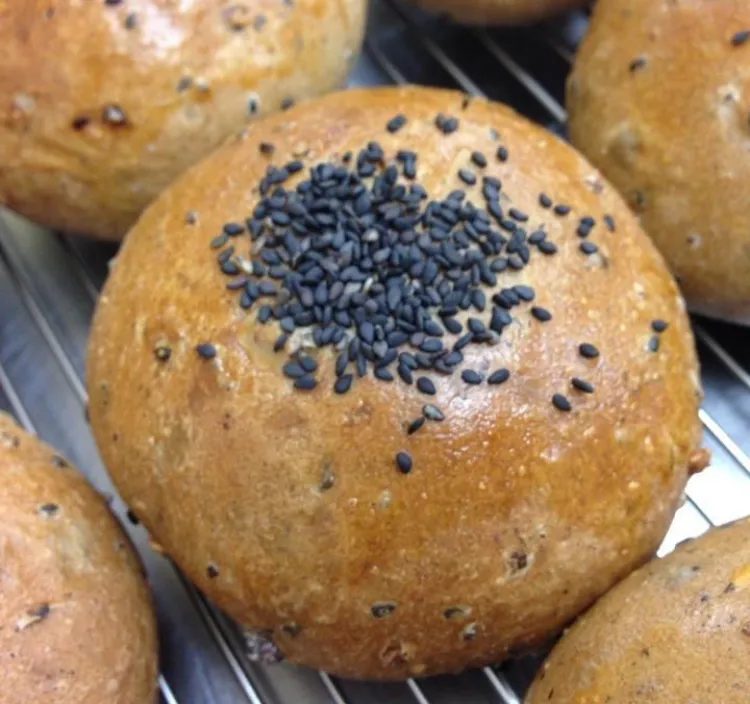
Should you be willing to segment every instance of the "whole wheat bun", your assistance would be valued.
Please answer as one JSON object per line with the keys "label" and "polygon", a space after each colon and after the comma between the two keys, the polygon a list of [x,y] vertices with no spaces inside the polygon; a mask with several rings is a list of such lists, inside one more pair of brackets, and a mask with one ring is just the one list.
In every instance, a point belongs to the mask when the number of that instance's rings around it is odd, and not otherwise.
{"label": "whole wheat bun", "polygon": [[0,657],[0,703],[5,704],[142,704],[155,701],[158,655],[155,623],[142,570],[127,540],[99,494],[53,450],[19,428],[8,416],[0,413],[0,513]]}
{"label": "whole wheat bun", "polygon": [[623,193],[677,276],[689,306],[699,313],[750,324],[750,158],[750,4],[741,0],[718,2],[707,0],[604,0],[597,2],[590,28],[580,50],[567,86],[570,139]]}
{"label": "whole wheat bun", "polygon": [[[657,549],[679,500],[690,468],[700,467],[699,384],[692,337],[679,293],[659,256],[617,194],[567,145],[504,107],[449,91],[409,87],[354,90],[328,96],[253,124],[242,138],[224,146],[167,190],[131,230],[98,303],[89,350],[90,415],[96,439],[121,494],[171,556],[206,593],[243,624],[269,635],[290,660],[352,677],[391,679],[460,669],[504,658],[510,651],[543,641]],[[467,197],[481,206],[482,175],[502,179],[503,207],[525,210],[529,232],[542,225],[559,250],[553,257],[534,252],[526,268],[501,272],[495,288],[529,284],[554,317],[544,324],[530,317],[528,302],[511,309],[513,320],[492,343],[467,345],[461,367],[451,375],[414,371],[434,381],[433,397],[397,377],[390,383],[374,378],[372,368],[344,394],[333,393],[335,350],[305,348],[317,364],[317,388],[300,392],[281,371],[294,347],[310,339],[298,330],[284,353],[272,351],[280,331],[277,323],[262,324],[241,308],[209,244],[225,222],[241,222],[259,202],[257,186],[270,164],[284,164],[296,155],[308,168],[331,159],[340,164],[375,139],[389,164],[398,150],[417,149],[416,180],[433,200],[460,188],[459,167],[479,174]],[[579,251],[578,220],[586,212],[597,218],[598,254],[587,257]],[[471,369],[485,375],[505,366],[511,371],[506,384],[469,385],[461,375]],[[446,415],[408,435],[404,427],[419,417],[428,402]],[[573,211],[561,217],[538,204],[541,189]],[[656,317],[669,321],[657,352],[649,351]],[[591,395],[571,388],[571,377],[583,376],[600,389]],[[567,394],[574,409],[566,414],[551,403],[555,392]],[[398,452],[409,453],[414,465],[409,475],[399,472],[397,461]],[[583,358],[578,346],[586,341],[600,348],[599,358]],[[247,234],[231,239],[242,258],[251,250]],[[486,168],[472,166],[471,151],[486,154]],[[405,124],[392,134],[385,125],[400,115]],[[272,158],[260,153],[261,143],[276,145]],[[306,177],[307,168],[287,181],[287,188]],[[609,213],[615,233],[601,220]]]}
{"label": "whole wheat bun", "polygon": [[540,20],[583,5],[586,0],[424,0],[414,0],[420,5],[431,12],[445,13],[458,22],[469,24],[521,24]]}
{"label": "whole wheat bun", "polygon": [[120,239],[147,204],[187,167],[212,151],[223,139],[241,129],[247,119],[341,85],[357,53],[363,33],[366,0],[189,0],[178,3],[165,0],[61,0],[53,4],[40,0],[0,3],[0,202],[44,225],[109,239]]}
{"label": "whole wheat bun", "polygon": [[750,671],[747,665],[750,646],[750,520],[746,519],[710,532],[680,545],[676,551],[663,559],[653,561],[628,577],[607,594],[566,633],[538,674],[526,700],[528,704],[580,704],[598,702],[621,704],[644,701],[654,704],[681,704],[685,702],[714,702],[724,704],[747,704],[750,691]]}

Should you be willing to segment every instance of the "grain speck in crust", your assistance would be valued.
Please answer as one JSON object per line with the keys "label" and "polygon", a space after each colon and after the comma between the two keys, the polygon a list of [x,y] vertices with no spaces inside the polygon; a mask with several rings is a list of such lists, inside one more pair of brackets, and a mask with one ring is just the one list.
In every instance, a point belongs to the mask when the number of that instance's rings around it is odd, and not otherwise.
{"label": "grain speck in crust", "polygon": [[8,416],[0,414],[0,438],[11,437],[19,442],[0,443],[0,646],[0,700],[5,704],[107,704],[111,702],[154,703],[158,663],[155,620],[141,566],[102,497],[79,474],[42,442],[18,428]]}
{"label": "grain speck in crust", "polygon": [[[593,168],[572,150],[505,107],[454,92],[412,87],[352,90],[295,106],[251,125],[242,141],[228,144],[187,173],[159,198],[129,234],[95,315],[88,362],[92,428],[112,477],[147,529],[190,577],[225,610],[265,641],[252,641],[257,657],[278,657],[352,677],[392,679],[454,671],[495,661],[550,639],[566,622],[655,551],[672,519],[700,443],[696,360],[690,328],[675,283],[621,198],[603,181],[595,192],[587,184]],[[607,252],[607,267],[579,250],[583,240]],[[153,353],[167,339],[172,353],[166,361]],[[193,225],[183,219],[190,208],[202,215]]]}
{"label": "grain speck in crust", "polygon": [[596,4],[588,32],[581,45],[567,87],[570,141],[625,195],[676,276],[692,311],[750,325],[750,236],[750,78],[750,4],[741,0],[690,0],[677,2],[670,0],[602,0]]}

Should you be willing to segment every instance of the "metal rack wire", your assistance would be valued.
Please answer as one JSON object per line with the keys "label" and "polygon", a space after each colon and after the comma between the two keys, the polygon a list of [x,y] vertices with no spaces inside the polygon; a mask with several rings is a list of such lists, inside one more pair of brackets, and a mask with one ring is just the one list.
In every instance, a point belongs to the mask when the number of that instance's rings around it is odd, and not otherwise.
{"label": "metal rack wire", "polygon": [[[85,420],[86,395],[83,378],[86,335],[98,290],[105,277],[113,247],[50,234],[8,214],[0,214],[0,408],[11,412],[28,429],[36,432],[70,456],[87,474],[97,488],[113,497],[112,504],[143,556],[154,589],[162,639],[162,673],[158,683],[163,704],[283,704],[294,701],[315,704],[368,704],[378,702],[437,704],[459,701],[469,704],[518,704],[535,664],[534,660],[447,677],[393,684],[354,683],[291,665],[266,666],[250,662],[245,656],[243,636],[238,627],[194,589],[169,561],[150,550],[144,530],[128,522],[124,505],[117,498],[97,454]],[[565,112],[561,102],[561,84],[586,19],[581,13],[548,27],[497,31],[458,28],[389,0],[376,4],[363,54],[351,81],[355,84],[421,82],[457,87],[468,93],[504,100],[557,133],[564,133]],[[750,332],[703,321],[695,325],[704,370],[705,400],[700,415],[715,459],[710,469],[690,481],[686,497],[661,551],[670,551],[677,541],[750,513],[750,371],[742,353],[750,341]]]}

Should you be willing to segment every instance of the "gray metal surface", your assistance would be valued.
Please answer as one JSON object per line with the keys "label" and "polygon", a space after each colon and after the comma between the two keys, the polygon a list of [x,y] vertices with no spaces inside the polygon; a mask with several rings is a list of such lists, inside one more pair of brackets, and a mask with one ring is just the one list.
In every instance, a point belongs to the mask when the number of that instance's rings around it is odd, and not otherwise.
{"label": "gray metal surface", "polygon": [[[445,704],[452,702],[475,704],[517,704],[537,664],[534,658],[460,675],[389,684],[350,682],[291,665],[260,666],[244,658],[242,635],[237,627],[190,586],[170,562],[149,549],[143,529],[129,523],[98,456],[85,419],[86,394],[83,379],[86,337],[97,294],[115,247],[47,232],[0,210],[0,406],[69,456],[102,492],[113,495],[113,507],[142,553],[155,594],[162,645],[160,689],[164,704],[355,704]],[[417,82],[449,87],[507,102],[557,133],[564,133],[563,84],[574,46],[586,25],[585,15],[578,14],[548,27],[494,31],[458,28],[440,20],[429,19],[392,0],[374,6],[365,49],[351,79],[352,84]],[[661,549],[669,552],[678,541],[750,513],[750,330],[712,322],[695,320],[706,395],[701,414],[713,460],[711,468],[690,480],[687,496]]]}

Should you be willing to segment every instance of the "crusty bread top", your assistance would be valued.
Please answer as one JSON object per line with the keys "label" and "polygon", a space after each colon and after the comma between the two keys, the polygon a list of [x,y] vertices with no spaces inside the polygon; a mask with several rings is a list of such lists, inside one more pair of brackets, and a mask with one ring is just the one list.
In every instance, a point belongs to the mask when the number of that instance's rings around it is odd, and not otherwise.
{"label": "crusty bread top", "polygon": [[589,31],[582,44],[568,82],[567,96],[571,140],[624,195],[678,277],[690,308],[702,313],[750,324],[750,157],[750,4],[745,0],[604,0],[596,3]]}
{"label": "crusty bread top", "polygon": [[748,704],[750,695],[750,519],[709,531],[699,539],[687,541],[668,557],[653,562],[631,575],[599,601],[562,639],[539,674],[527,700],[529,704],[592,704],[596,702],[623,704],[644,701],[654,704],[671,704],[693,702],[713,702],[724,704]]}
{"label": "crusty bread top", "polygon": [[[690,329],[676,285],[623,202],[589,165],[563,142],[501,106],[451,92],[412,87],[346,91],[262,120],[188,173],[158,199],[129,234],[98,303],[87,362],[92,426],[108,467],[124,497],[168,552],[218,604],[249,625],[270,630],[289,658],[354,676],[401,677],[408,673],[443,671],[503,657],[511,646],[542,639],[656,549],[671,519],[700,439],[698,374]],[[269,167],[298,158],[308,167],[361,149],[377,139],[389,163],[400,148],[417,150],[417,180],[437,200],[462,187],[480,207],[483,174],[502,180],[502,207],[526,212],[528,233],[542,225],[558,254],[544,255],[535,244],[526,268],[498,273],[497,289],[527,283],[536,297],[509,310],[512,321],[493,343],[465,346],[463,363],[450,376],[416,369],[412,386],[403,382],[392,363],[393,382],[373,378],[372,367],[343,394],[334,393],[336,351],[306,349],[317,362],[317,388],[299,392],[282,371],[297,337],[283,351],[273,352],[280,326],[256,322],[260,301],[249,313],[241,308],[242,291],[225,288],[239,277],[221,274],[211,242],[226,222],[242,223],[258,203],[257,186]],[[506,366],[511,375],[503,385],[466,384],[463,370],[486,375]],[[429,420],[410,436],[405,429],[430,401],[446,413],[443,422]],[[572,210],[566,216],[539,205],[540,191]],[[469,605],[471,617],[446,620],[443,611],[454,604]],[[371,607],[382,600],[399,604],[387,618],[374,618]],[[243,259],[251,256],[247,232],[230,240]],[[436,395],[421,394],[415,380],[423,375],[434,381]],[[576,235],[585,214],[597,220],[588,239]],[[456,172],[462,167],[478,173],[476,186],[463,185]],[[414,465],[407,476],[398,470],[398,452],[408,453]],[[531,314],[531,306],[549,309],[553,319],[543,323]],[[572,388],[573,376],[594,384],[594,394]],[[566,395],[573,409],[565,413],[552,402],[555,394]],[[583,238],[598,243],[599,252],[588,256],[579,249]],[[468,314],[488,321],[494,293],[487,288],[487,310]],[[406,123],[392,134],[385,124],[401,113]],[[595,344],[601,355],[582,355],[581,343]],[[484,152],[486,168],[472,162],[471,151]],[[669,328],[656,334],[652,324],[663,317]],[[299,183],[308,174],[299,172],[284,185]],[[443,336],[449,348],[457,336]]]}
{"label": "crusty bread top", "polygon": [[5,704],[146,704],[156,697],[157,651],[155,625],[148,592],[138,563],[126,539],[103,500],[77,471],[45,444],[19,429],[8,416],[0,414],[0,607],[0,703]]}
{"label": "crusty bread top", "polygon": [[584,4],[586,0],[415,0],[423,7],[434,12],[446,13],[459,22],[471,24],[512,24],[536,21]]}
{"label": "crusty bread top", "polygon": [[120,3],[97,0],[0,2],[0,202],[43,224],[112,239],[121,238],[147,204],[184,169],[211,151],[221,140],[239,130],[250,117],[278,109],[288,101],[299,100],[341,85],[359,48],[364,26],[366,0],[181,0],[129,0]]}

